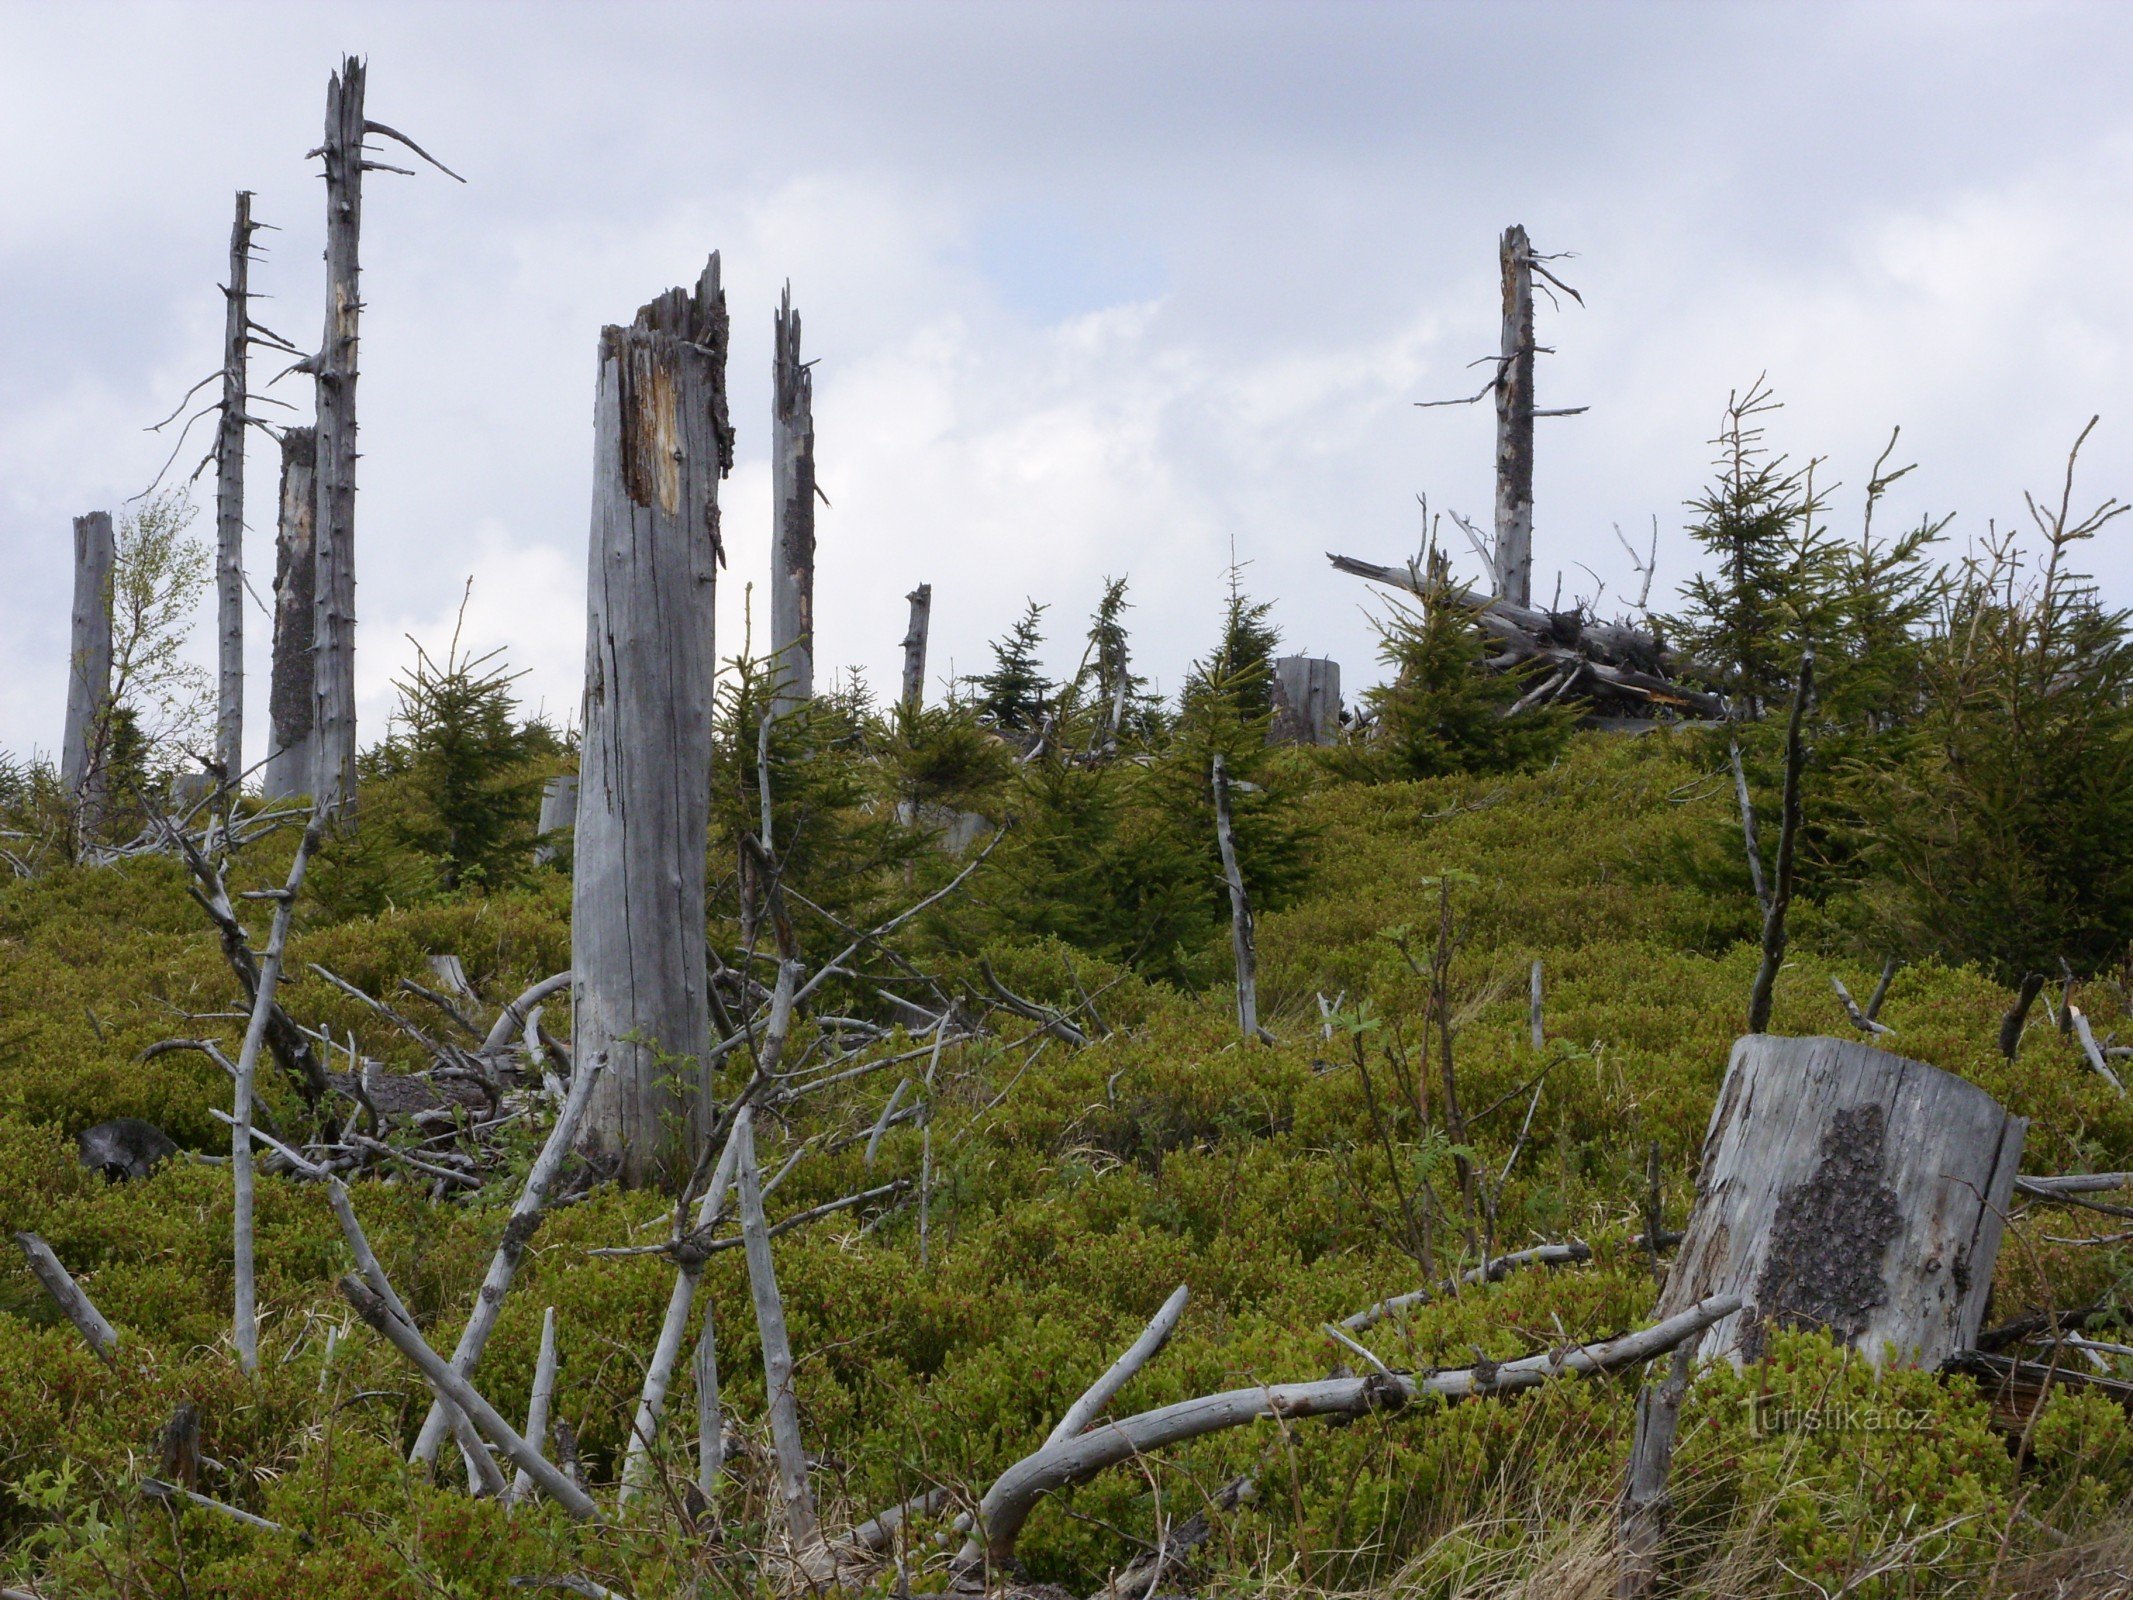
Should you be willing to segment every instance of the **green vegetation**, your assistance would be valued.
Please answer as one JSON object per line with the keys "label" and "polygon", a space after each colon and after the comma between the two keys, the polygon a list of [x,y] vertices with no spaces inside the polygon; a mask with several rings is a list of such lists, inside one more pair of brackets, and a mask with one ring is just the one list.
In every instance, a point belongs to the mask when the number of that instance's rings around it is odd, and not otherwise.
{"label": "green vegetation", "polygon": [[[788,1060],[882,1062],[763,1119],[765,1171],[806,1149],[772,1199],[773,1219],[901,1178],[898,1198],[783,1234],[776,1247],[804,1429],[828,1523],[841,1528],[936,1483],[969,1500],[1038,1441],[1179,1282],[1193,1293],[1176,1338],[1119,1398],[1129,1412],[1225,1388],[1314,1377],[1349,1359],[1321,1325],[1520,1245],[1578,1237],[1592,1261],[1451,1292],[1362,1336],[1381,1360],[1409,1370],[1511,1358],[1638,1325],[1656,1298],[1641,1230],[1654,1151],[1666,1221],[1677,1227],[1758,952],[1727,747],[1737,737],[1768,820],[1776,730],[1757,720],[1629,737],[1501,716],[1520,680],[1479,678],[1473,615],[1442,600],[1388,618],[1377,739],[1327,752],[1268,747],[1273,617],[1232,583],[1215,640],[1174,706],[1154,705],[1130,665],[1123,585],[1107,584],[1074,676],[1046,678],[1033,604],[965,700],[884,712],[855,683],[768,727],[761,662],[732,662],[717,707],[710,856],[718,1005],[742,1005],[773,897],[756,858],[767,775],[782,914],[811,967],[984,856],[964,885],[827,983]],[[741,1251],[710,1256],[698,1305],[715,1323],[725,1407],[741,1438],[711,1527],[689,1495],[694,1379],[679,1374],[658,1451],[665,1485],[611,1524],[579,1527],[540,1502],[509,1511],[404,1465],[427,1394],[333,1292],[350,1259],[319,1187],[266,1173],[258,1188],[262,1369],[247,1381],[231,1356],[227,1078],[202,1052],[143,1053],[173,1036],[236,1044],[235,982],[172,857],[148,852],[93,868],[29,862],[0,888],[0,1225],[42,1234],[120,1331],[118,1359],[100,1363],[12,1254],[0,1257],[0,1581],[55,1595],[490,1596],[525,1574],[586,1574],[628,1596],[783,1591],[761,1359]],[[2133,1166],[2133,1110],[2040,1018],[2010,1061],[1994,1043],[2012,979],[2064,956],[2098,1033],[2133,1038],[2127,621],[2070,570],[2071,550],[2114,513],[2043,509],[2046,566],[2027,579],[2011,543],[1945,574],[1926,558],[1936,528],[1844,546],[1811,529],[1817,498],[1739,441],[1702,516],[1740,548],[1740,589],[1691,593],[1689,636],[1744,712],[1788,692],[1800,649],[1818,649],[1807,854],[1772,1026],[1789,1034],[1846,1032],[1831,976],[1861,992],[1893,949],[1909,955],[1880,1012],[1901,1052],[1972,1079],[2029,1121],[2028,1168],[2073,1172]],[[1671,1563],[1680,1592],[1715,1595],[2077,1593],[2127,1548],[2133,1424],[2108,1398],[2059,1390],[2012,1443],[1971,1380],[1872,1371],[1815,1335],[1790,1333],[1755,1368],[1700,1373],[1683,1411]],[[1339,1426],[1250,1426],[1167,1451],[1044,1501],[1018,1547],[1025,1577],[1083,1592],[1242,1473],[1258,1497],[1216,1518],[1199,1592],[1612,1593],[1609,1512],[1632,1431],[1634,1377],[1454,1407],[1433,1402]],[[365,758],[362,832],[332,845],[301,908],[282,999],[294,1017],[399,1073],[427,1055],[310,964],[385,997],[455,954],[491,1009],[569,963],[569,876],[530,859],[533,798],[572,752],[513,705],[506,670],[456,648],[415,660],[391,737]],[[524,1414],[544,1307],[560,1327],[558,1406],[591,1483],[606,1496],[674,1270],[662,1256],[588,1253],[663,1237],[672,1199],[597,1184],[536,1233],[476,1378],[502,1413]],[[435,1347],[456,1340],[546,1114],[512,1122],[502,1171],[465,1198],[402,1176],[350,1186],[386,1271]],[[2013,1221],[1994,1281],[1995,1315],[2111,1299],[2133,1269],[2125,1244],[2067,1212]],[[1235,780],[1239,850],[1258,915],[1263,1046],[1238,1039],[1207,774],[1218,752]],[[142,1498],[164,1424],[182,1402],[201,1414],[205,1493],[281,1524],[275,1533]],[[72,1136],[111,1116],[147,1117],[197,1156],[115,1186],[79,1167]],[[929,1053],[881,991],[949,996],[985,1030]],[[233,891],[278,886],[295,842],[287,829],[237,854]],[[36,815],[49,780],[0,764],[0,827]],[[263,1127],[303,1125],[293,1090],[263,1073]],[[1074,1019],[1086,1046],[994,1002],[1000,991]],[[1524,985],[1533,961],[1546,973],[1546,1047],[1531,1044]],[[742,1048],[717,1069],[723,1097],[753,1070]],[[1446,1034],[1466,1126],[1445,1116]],[[940,1563],[912,1562],[910,1588],[941,1588]]]}

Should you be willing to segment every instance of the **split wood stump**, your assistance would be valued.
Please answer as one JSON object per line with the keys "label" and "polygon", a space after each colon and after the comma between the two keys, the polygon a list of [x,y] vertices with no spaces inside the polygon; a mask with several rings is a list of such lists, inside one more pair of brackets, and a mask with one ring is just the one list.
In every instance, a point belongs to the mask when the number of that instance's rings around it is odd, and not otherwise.
{"label": "split wood stump", "polygon": [[1715,1294],[1739,1294],[1743,1306],[1702,1333],[1695,1358],[1759,1361],[1772,1329],[1822,1327],[1873,1362],[1930,1367],[1974,1343],[1981,1325],[2027,1126],[1981,1089],[1944,1071],[1853,1041],[1756,1034],[1737,1041],[1705,1141],[1694,1210],[1658,1310],[1661,1318]]}

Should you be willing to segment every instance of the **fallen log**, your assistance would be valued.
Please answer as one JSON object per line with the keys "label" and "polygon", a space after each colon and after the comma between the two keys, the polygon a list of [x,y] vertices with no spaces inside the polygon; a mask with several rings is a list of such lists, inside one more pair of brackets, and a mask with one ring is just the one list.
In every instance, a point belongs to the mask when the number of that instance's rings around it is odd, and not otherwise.
{"label": "fallen log", "polygon": [[1891,1351],[1899,1364],[1933,1366],[1977,1341],[2027,1125],[1975,1086],[1935,1068],[1852,1041],[1757,1034],[1738,1039],[1706,1137],[1695,1202],[1683,1246],[1656,1309],[1665,1317],[1722,1294],[1737,1297],[1742,1307],[1703,1332],[1696,1358],[1759,1361],[1771,1331],[1787,1327],[1820,1327],[1879,1366]]}
{"label": "fallen log", "polygon": [[1010,1467],[982,1497],[972,1535],[955,1559],[960,1567],[999,1566],[1011,1558],[1018,1536],[1038,1501],[1050,1491],[1086,1480],[1137,1455],[1262,1419],[1292,1420],[1313,1417],[1360,1417],[1379,1410],[1395,1410],[1427,1394],[1451,1401],[1519,1392],[1559,1377],[1598,1375],[1625,1369],[1673,1349],[1741,1311],[1741,1297],[1729,1294],[1706,1299],[1640,1332],[1586,1345],[1568,1345],[1512,1361],[1420,1375],[1394,1373],[1242,1388],[1180,1402],[1104,1425],[1058,1444],[1044,1446]]}
{"label": "fallen log", "polygon": [[[1580,609],[1554,612],[1479,593],[1456,583],[1447,586],[1443,596],[1473,612],[1476,624],[1501,647],[1488,663],[1498,671],[1540,660],[1571,672],[1574,680],[1564,692],[1579,694],[1612,711],[1662,709],[1707,720],[1718,720],[1726,714],[1722,698],[1679,681],[1694,667],[1678,657],[1655,635],[1622,622],[1603,622]],[[1327,552],[1335,570],[1419,595],[1432,593],[1429,578],[1417,568],[1388,566]]]}
{"label": "fallen log", "polygon": [[117,1333],[90,1300],[45,1241],[33,1232],[17,1231],[13,1236],[32,1272],[58,1307],[74,1325],[93,1351],[106,1362],[112,1361],[119,1342]]}

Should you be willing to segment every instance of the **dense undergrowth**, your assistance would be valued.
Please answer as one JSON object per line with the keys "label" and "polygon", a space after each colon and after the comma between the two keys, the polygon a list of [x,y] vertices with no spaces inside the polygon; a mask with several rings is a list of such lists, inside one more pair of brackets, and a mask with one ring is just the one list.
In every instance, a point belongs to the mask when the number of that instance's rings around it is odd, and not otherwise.
{"label": "dense undergrowth", "polygon": [[[1467,1156],[1494,1191],[1493,1247],[1580,1237],[1593,1261],[1452,1294],[1366,1336],[1397,1367],[1459,1366],[1634,1326],[1654,1302],[1652,1263],[1635,1246],[1654,1146],[1669,1218],[1680,1224],[1699,1142],[1755,970],[1754,927],[1722,751],[1666,731],[1641,739],[1583,733],[1542,771],[1359,785],[1295,764],[1296,837],[1316,840],[1313,870],[1259,926],[1268,1048],[1238,1042],[1216,925],[1153,976],[970,912],[945,913],[934,970],[975,983],[981,959],[1016,991],[1065,1005],[1089,993],[1112,1033],[1081,1050],[1001,1028],[943,1055],[926,1260],[910,1204],[872,1225],[835,1217],[778,1242],[806,1436],[832,1517],[857,1519],[933,1483],[974,1494],[1043,1435],[1177,1283],[1193,1290],[1178,1336],[1119,1402],[1132,1411],[1220,1388],[1320,1376],[1344,1356],[1318,1327],[1422,1281],[1415,1195],[1447,1196],[1425,1245],[1438,1275],[1470,1263],[1451,1168]],[[228,1172],[194,1160],[115,1186],[79,1168],[71,1136],[111,1115],[149,1117],[194,1152],[226,1152],[226,1081],[201,1055],[138,1056],[174,1033],[236,1037],[228,972],[172,861],[53,871],[0,890],[0,1224],[42,1233],[122,1333],[108,1368],[53,1311],[14,1253],[0,1257],[0,1575],[49,1595],[497,1595],[519,1574],[588,1573],[629,1596],[750,1591],[775,1579],[743,1558],[771,1519],[759,1356],[739,1251],[712,1256],[699,1305],[716,1320],[727,1404],[753,1449],[730,1464],[719,1540],[686,1514],[685,1426],[669,1427],[671,1489],[619,1524],[589,1530],[541,1504],[506,1513],[403,1465],[427,1396],[394,1354],[358,1324],[325,1357],[347,1253],[317,1188],[269,1177],[259,1187],[262,1371],[245,1380],[231,1356]],[[1677,1472],[1677,1578],[1700,1593],[1808,1594],[1887,1565],[1849,1593],[1913,1595],[2023,1588],[2111,1560],[2133,1474],[2133,1428],[2115,1405],[2061,1392],[2044,1407],[2020,1461],[1965,1381],[1871,1374],[1815,1337],[1789,1335],[1761,1368],[1703,1374],[1687,1400]],[[1088,1592],[1143,1542],[1246,1472],[1258,1498],[1220,1518],[1207,1558],[1222,1592],[1388,1589],[1410,1595],[1610,1592],[1600,1533],[1628,1445],[1635,1386],[1565,1382],[1506,1401],[1231,1432],[1114,1472],[1041,1506],[1019,1549],[1029,1577]],[[543,1307],[556,1307],[562,1355],[558,1402],[595,1482],[610,1483],[672,1269],[657,1257],[592,1258],[587,1249],[659,1237],[666,1201],[604,1187],[546,1221],[477,1374],[507,1416],[524,1411]],[[287,1006],[384,1060],[413,1065],[390,1034],[305,969],[316,960],[376,993],[451,952],[493,1004],[568,963],[568,879],[553,870],[508,887],[312,916],[297,934]],[[2133,1114],[2049,1025],[2033,1026],[2012,1063],[1993,1044],[2007,992],[1978,969],[1916,964],[1898,973],[1882,1014],[1902,1052],[1966,1076],[2030,1119],[2029,1169],[2133,1166]],[[455,1338],[515,1185],[454,1205],[392,1183],[362,1183],[355,1200],[387,1271],[437,1346]],[[896,1070],[818,1097],[767,1137],[766,1164],[817,1137],[771,1208],[779,1215],[918,1168],[918,1128],[891,1128],[868,1175],[861,1147]],[[1829,975],[1868,987],[1879,964],[1843,894],[1800,903],[1773,1026],[1791,1034],[1846,1031]],[[2094,1298],[2132,1264],[2120,1248],[2053,1243],[2093,1231],[2060,1215],[2012,1227],[1995,1282],[1996,1315]],[[200,1408],[209,1493],[284,1524],[274,1535],[141,1499],[158,1432],[180,1401]],[[1472,1123],[1465,1148],[1445,1137],[1434,1054],[1424,1060],[1429,960],[1449,889],[1457,1093]],[[1841,1431],[1761,1422],[1852,1402],[1900,1423]],[[1546,973],[1546,1050],[1528,1040],[1525,979],[1535,959]],[[2081,1001],[2102,1028],[2133,1032],[2113,986],[2088,983]],[[277,882],[287,839],[244,860],[246,883]],[[972,907],[1013,894],[1010,880],[979,875]],[[685,1378],[669,1417],[693,1414]],[[912,1588],[946,1581],[914,1563]]]}

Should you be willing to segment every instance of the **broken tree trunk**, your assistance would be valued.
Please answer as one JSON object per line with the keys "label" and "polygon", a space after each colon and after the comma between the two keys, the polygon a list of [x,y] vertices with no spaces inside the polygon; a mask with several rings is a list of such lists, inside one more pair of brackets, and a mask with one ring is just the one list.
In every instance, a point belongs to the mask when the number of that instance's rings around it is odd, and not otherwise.
{"label": "broken tree trunk", "polygon": [[1339,740],[1341,708],[1340,667],[1330,659],[1290,656],[1274,661],[1272,742],[1331,746]]}
{"label": "broken tree trunk", "polygon": [[907,633],[902,641],[903,665],[901,702],[907,714],[915,717],[922,708],[932,592],[930,583],[921,583],[907,595],[910,611]]}
{"label": "broken tree trunk", "polygon": [[538,815],[534,856],[536,865],[544,865],[558,858],[558,846],[552,843],[542,842],[570,832],[575,825],[579,779],[576,774],[558,774],[545,780]]}
{"label": "broken tree trunk", "polygon": [[1701,1336],[1698,1359],[1760,1360],[1773,1328],[1820,1327],[1879,1366],[1890,1350],[1899,1364],[1931,1367],[1974,1342],[1980,1327],[2027,1125],[1974,1085],[1932,1067],[1851,1041],[1756,1034],[1738,1039],[1705,1140],[1695,1208],[1657,1310],[1664,1317],[1714,1294],[1738,1294],[1745,1305]]}
{"label": "broken tree trunk", "polygon": [[89,832],[102,797],[104,756],[108,735],[112,666],[112,584],[115,565],[115,544],[110,513],[98,511],[74,519],[74,580],[66,718],[61,753],[61,783],[76,811],[78,837]]}
{"label": "broken tree trunk", "polygon": [[316,386],[314,702],[314,772],[310,791],[318,808],[352,822],[356,787],[353,522],[355,485],[359,314],[359,242],[363,171],[365,64],[351,55],[329,82],[323,155],[327,197],[327,304],[322,345],[312,362]]}
{"label": "broken tree trunk", "polygon": [[715,569],[720,557],[717,486],[733,460],[725,390],[728,320],[715,252],[692,292],[677,287],[641,309],[632,327],[605,327],[600,342],[588,603],[588,636],[573,897],[574,1062],[607,1056],[607,1069],[586,1120],[585,1144],[633,1185],[686,1179],[705,1127],[710,1044],[704,902],[712,730]]}
{"label": "broken tree trunk", "polygon": [[1494,581],[1497,595],[1519,606],[1531,605],[1534,437],[1534,375],[1535,351],[1532,250],[1523,226],[1513,225],[1504,232],[1500,246],[1502,322],[1498,377],[1494,386],[1497,416]]}
{"label": "broken tree trunk", "polygon": [[217,542],[218,676],[216,758],[224,782],[236,783],[243,771],[242,750],[243,698],[243,507],[249,317],[248,273],[252,231],[250,191],[237,191],[230,248],[229,281],[224,290],[226,298],[225,344],[220,411],[214,457],[217,470]]}
{"label": "broken tree trunk", "polygon": [[751,1115],[745,1108],[732,1136],[738,1141],[737,1183],[748,1273],[763,1355],[766,1397],[787,1531],[794,1549],[804,1556],[822,1545],[822,1534],[809,1481],[794,1383],[794,1364],[764,1216]]}
{"label": "broken tree trunk", "polygon": [[264,795],[270,800],[287,799],[310,792],[316,761],[312,737],[314,716],[313,647],[316,599],[314,531],[316,524],[316,430],[305,425],[285,428],[280,439],[282,456],[276,554],[274,633],[269,700],[269,753],[263,775]]}
{"label": "broken tree trunk", "polygon": [[772,456],[774,534],[771,579],[771,625],[775,683],[774,710],[780,715],[812,699],[814,645],[815,489],[811,370],[801,359],[801,318],[792,308],[788,283],[775,318]]}
{"label": "broken tree trunk", "polygon": [[1689,1383],[1692,1360],[1691,1346],[1685,1342],[1674,1349],[1667,1374],[1660,1384],[1642,1389],[1637,1404],[1633,1447],[1617,1509],[1618,1564],[1616,1600],[1644,1600],[1658,1584],[1660,1557],[1671,1519],[1672,1507],[1669,1480],[1680,1410]]}
{"label": "broken tree trunk", "polygon": [[53,1301],[75,1326],[94,1352],[107,1362],[112,1361],[119,1342],[117,1333],[89,1299],[43,1239],[35,1234],[19,1230],[13,1236],[32,1271]]}

